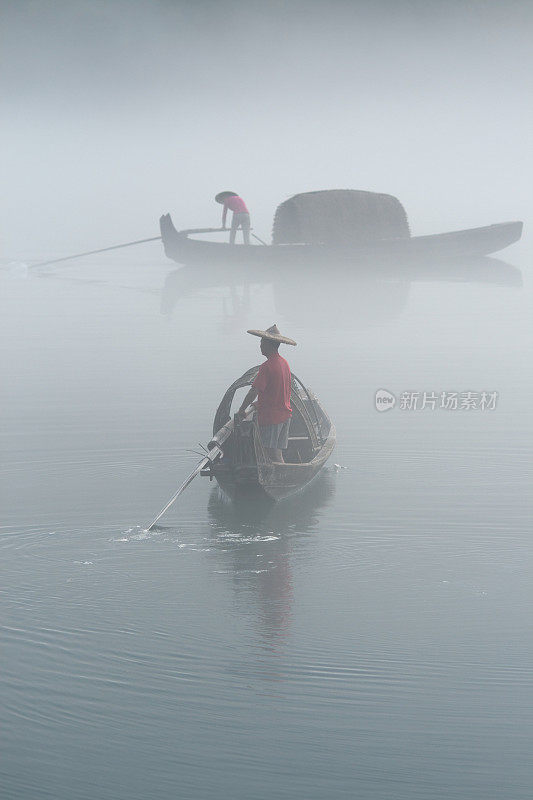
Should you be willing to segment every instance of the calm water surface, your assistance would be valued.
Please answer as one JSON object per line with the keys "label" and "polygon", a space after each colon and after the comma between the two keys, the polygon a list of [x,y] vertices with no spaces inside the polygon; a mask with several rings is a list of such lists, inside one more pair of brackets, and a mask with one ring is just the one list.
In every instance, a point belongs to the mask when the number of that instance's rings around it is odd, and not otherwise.
{"label": "calm water surface", "polygon": [[[24,277],[2,270],[2,565],[2,798],[22,800],[159,800],[165,798],[299,799],[530,798],[532,733],[531,540],[531,347],[529,266],[523,259],[524,287],[493,282],[505,265],[487,262],[471,283],[439,280],[446,271],[427,264],[430,281],[331,272],[312,283],[301,277],[228,282],[215,273],[177,269],[154,249],[152,258],[82,261]],[[266,514],[257,508],[234,508],[218,494],[215,484],[198,478],[150,535],[143,530],[195,464],[197,443],[209,440],[214,411],[227,385],[262,358],[245,328],[276,324],[300,345],[285,352],[295,373],[315,390],[337,426],[338,445],[328,469],[306,492]],[[495,410],[374,410],[374,392],[381,387],[392,392],[498,391]]]}

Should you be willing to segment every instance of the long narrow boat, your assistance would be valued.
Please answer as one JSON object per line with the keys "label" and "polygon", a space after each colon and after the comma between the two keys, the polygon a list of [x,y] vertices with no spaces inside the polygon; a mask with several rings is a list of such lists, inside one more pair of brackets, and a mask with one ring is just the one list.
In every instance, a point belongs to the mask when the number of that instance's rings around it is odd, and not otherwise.
{"label": "long narrow boat", "polygon": [[221,230],[212,228],[176,230],[169,213],[160,218],[161,236],[165,252],[170,259],[183,264],[244,266],[249,270],[254,267],[325,264],[403,264],[482,257],[500,250],[521,239],[523,225],[521,221],[504,222],[476,228],[422,236],[412,236],[405,210],[399,200],[391,195],[357,190],[327,190],[299,194],[281,203],[276,210],[273,227],[272,244],[255,245],[233,244],[201,240],[193,236]]}
{"label": "long narrow boat", "polygon": [[258,365],[250,369],[228,388],[216,412],[213,427],[213,438],[209,444],[209,450],[221,445],[222,455],[214,459],[202,470],[201,475],[215,478],[225,494],[234,499],[253,494],[269,498],[275,501],[285,498],[303,489],[321,470],[334,449],[336,441],[335,427],[314,394],[293,374],[291,389],[291,404],[293,411],[289,433],[289,446],[284,452],[285,464],[273,463],[266,454],[261,442],[257,422],[254,417],[239,421],[230,415],[231,405],[236,391],[253,383],[259,369]]}
{"label": "long narrow boat", "polygon": [[445,233],[405,238],[376,240],[362,245],[304,244],[245,245],[204,241],[192,238],[190,230],[178,231],[174,226],[170,214],[160,217],[161,235],[165,253],[173,261],[184,264],[240,264],[264,266],[293,264],[300,265],[315,263],[321,264],[333,260],[345,263],[367,263],[377,260],[408,262],[421,260],[436,261],[480,257],[502,250],[520,239],[523,227],[522,221],[504,222],[487,226]]}

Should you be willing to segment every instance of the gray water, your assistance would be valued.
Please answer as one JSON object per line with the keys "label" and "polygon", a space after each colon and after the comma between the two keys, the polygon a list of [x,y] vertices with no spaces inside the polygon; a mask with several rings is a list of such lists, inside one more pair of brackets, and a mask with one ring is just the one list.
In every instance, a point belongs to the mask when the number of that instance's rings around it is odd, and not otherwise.
{"label": "gray water", "polygon": [[[3,513],[0,543],[3,563],[2,756],[0,785],[3,799],[104,800],[326,798],[470,798],[520,800],[531,797],[532,689],[530,484],[531,356],[529,261],[503,254],[522,269],[525,286],[375,278],[372,268],[359,275],[329,273],[310,290],[304,277],[238,283],[188,278],[150,244],[141,253],[87,260],[21,275],[5,269],[1,272]],[[285,352],[294,372],[317,393],[336,425],[339,443],[327,469],[307,491],[266,513],[256,508],[236,508],[221,497],[214,484],[198,477],[153,532],[144,529],[196,463],[197,443],[209,440],[214,411],[227,385],[262,358],[246,329],[276,324],[299,345]],[[402,392],[499,392],[494,410],[402,410],[398,399]],[[384,414],[374,410],[374,394],[380,387],[397,395],[397,406]]]}

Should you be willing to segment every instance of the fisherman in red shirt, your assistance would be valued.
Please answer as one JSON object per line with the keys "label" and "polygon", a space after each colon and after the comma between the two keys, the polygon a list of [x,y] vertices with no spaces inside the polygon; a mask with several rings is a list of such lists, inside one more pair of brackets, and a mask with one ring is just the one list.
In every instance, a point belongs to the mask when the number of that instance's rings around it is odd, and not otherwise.
{"label": "fisherman in red shirt", "polygon": [[291,389],[291,373],[287,361],[278,354],[279,343],[296,346],[296,342],[289,338],[281,335],[275,324],[266,330],[250,330],[246,332],[261,338],[260,347],[261,352],[267,359],[260,367],[256,377],[238,412],[239,416],[244,416],[245,410],[258,396],[256,406],[260,436],[267,455],[274,463],[284,463],[282,451],[288,447],[288,435],[292,410],[290,405]]}
{"label": "fisherman in red shirt", "polygon": [[230,244],[234,244],[236,236],[237,229],[242,228],[243,240],[246,245],[250,244],[250,217],[248,209],[243,199],[234,192],[228,191],[222,191],[214,197],[217,203],[223,204],[222,227],[226,230],[226,220],[228,208],[233,212],[232,221],[230,232]]}

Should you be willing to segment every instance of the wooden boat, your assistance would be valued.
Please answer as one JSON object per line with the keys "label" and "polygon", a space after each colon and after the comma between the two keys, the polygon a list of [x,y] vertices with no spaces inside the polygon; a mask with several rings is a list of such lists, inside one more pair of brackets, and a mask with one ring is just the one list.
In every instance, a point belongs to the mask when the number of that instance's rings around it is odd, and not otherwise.
{"label": "wooden boat", "polygon": [[[346,263],[367,263],[377,260],[408,262],[423,260],[430,261],[482,257],[502,250],[521,238],[523,225],[521,221],[504,222],[487,226],[438,234],[411,237],[407,239],[385,239],[354,246],[327,244],[245,245],[203,241],[191,237],[192,230],[177,231],[169,214],[165,214],[160,219],[161,236],[166,256],[175,262],[185,264],[243,264],[247,266],[299,265],[304,266],[313,263],[323,264],[334,260]],[[199,233],[209,231],[200,228]]]}
{"label": "wooden boat", "polygon": [[220,446],[223,454],[215,458],[201,471],[201,475],[215,478],[225,494],[233,499],[253,495],[277,501],[299,492],[320,472],[335,447],[336,439],[335,427],[314,394],[293,374],[291,389],[291,404],[293,411],[289,433],[289,445],[284,454],[285,464],[273,463],[266,454],[261,441],[255,415],[250,415],[242,422],[230,416],[231,403],[237,390],[251,385],[260,367],[256,366],[246,372],[228,388],[216,412],[213,427],[214,435],[208,446],[209,451]]}
{"label": "wooden boat", "polygon": [[356,263],[436,261],[482,257],[501,250],[520,239],[523,226],[521,221],[504,222],[476,228],[422,236],[411,236],[405,211],[397,198],[383,194],[350,190],[328,190],[297,195],[281,204],[276,211],[273,232],[273,243],[269,245],[248,245],[203,241],[192,236],[221,230],[212,228],[176,230],[169,213],[160,218],[161,237],[166,255],[177,263],[211,265],[216,264],[245,265],[247,269],[254,267],[343,263]]}

